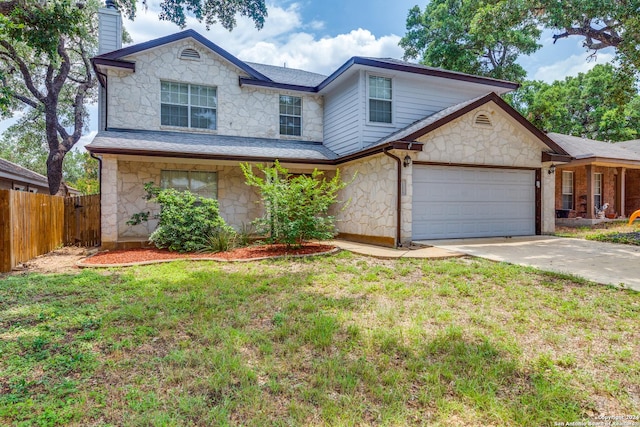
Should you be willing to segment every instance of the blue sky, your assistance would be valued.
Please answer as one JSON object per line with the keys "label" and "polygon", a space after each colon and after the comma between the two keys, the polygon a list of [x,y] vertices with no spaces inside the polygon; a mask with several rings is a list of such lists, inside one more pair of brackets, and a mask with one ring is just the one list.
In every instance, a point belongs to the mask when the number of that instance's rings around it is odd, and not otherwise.
{"label": "blue sky", "polygon": [[[192,28],[242,60],[299,68],[328,75],[352,56],[392,57],[401,58],[404,52],[397,44],[405,32],[406,17],[410,8],[417,4],[423,9],[427,1],[418,3],[414,0],[314,0],[274,0],[268,4],[268,15],[264,28],[258,31],[250,20],[239,17],[237,26],[231,33],[217,26],[212,27],[210,31],[193,19],[188,19],[186,28]],[[587,61],[588,53],[581,45],[582,41],[580,37],[569,38],[552,45],[552,32],[545,30],[541,41],[544,47],[530,57],[522,57],[519,61],[528,72],[528,78],[550,81],[587,71],[597,63],[612,61],[613,55],[611,51],[600,53],[595,61]],[[176,25],[158,20],[156,7],[159,1],[151,0],[149,9],[139,11],[135,21],[123,21],[135,44],[180,31]],[[93,105],[90,109],[90,132],[81,139],[81,145],[88,144],[97,131],[97,108]],[[0,122],[1,132],[13,121]]]}

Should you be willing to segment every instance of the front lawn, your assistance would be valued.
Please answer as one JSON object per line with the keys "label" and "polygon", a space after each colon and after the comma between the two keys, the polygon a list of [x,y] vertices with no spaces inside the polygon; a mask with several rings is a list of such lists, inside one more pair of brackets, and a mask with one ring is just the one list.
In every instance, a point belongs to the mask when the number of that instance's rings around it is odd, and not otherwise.
{"label": "front lawn", "polygon": [[335,256],[241,264],[179,262],[111,271],[84,271],[76,275],[32,275],[8,277],[0,281],[0,425],[459,425],[540,425],[594,419],[599,415],[640,415],[640,294],[482,260],[380,260],[343,253]]}
{"label": "front lawn", "polygon": [[591,226],[571,227],[556,227],[555,235],[562,237],[582,238],[589,240],[594,240],[613,243],[618,243],[636,245],[640,245],[640,222],[636,221],[633,225],[628,225],[628,221],[616,221],[596,224]]}

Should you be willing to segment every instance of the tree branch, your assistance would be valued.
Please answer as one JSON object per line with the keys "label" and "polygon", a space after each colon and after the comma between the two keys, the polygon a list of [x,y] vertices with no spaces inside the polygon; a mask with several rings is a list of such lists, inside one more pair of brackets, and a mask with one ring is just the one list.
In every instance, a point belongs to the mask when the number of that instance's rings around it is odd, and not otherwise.
{"label": "tree branch", "polygon": [[10,44],[4,40],[0,40],[0,45],[6,50],[6,54],[18,67],[23,77],[28,90],[41,102],[44,103],[45,101],[45,96],[38,90],[34,84],[31,74],[28,67]]}

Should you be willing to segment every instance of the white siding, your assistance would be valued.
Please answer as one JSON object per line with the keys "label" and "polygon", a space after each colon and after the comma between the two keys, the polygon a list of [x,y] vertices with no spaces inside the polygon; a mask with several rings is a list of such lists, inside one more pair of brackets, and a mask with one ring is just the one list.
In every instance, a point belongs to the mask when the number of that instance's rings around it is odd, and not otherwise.
{"label": "white siding", "polygon": [[351,77],[325,96],[324,117],[324,145],[338,154],[344,154],[355,151],[361,148],[360,131],[360,113],[358,109],[359,87],[359,77],[357,74]]}

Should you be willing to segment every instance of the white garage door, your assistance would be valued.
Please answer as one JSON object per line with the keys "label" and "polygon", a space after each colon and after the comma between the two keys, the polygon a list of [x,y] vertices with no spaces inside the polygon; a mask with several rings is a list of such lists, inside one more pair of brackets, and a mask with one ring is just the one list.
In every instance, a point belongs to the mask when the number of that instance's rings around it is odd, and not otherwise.
{"label": "white garage door", "polygon": [[535,170],[521,170],[415,165],[413,169],[413,240],[428,239],[530,235],[535,234]]}

